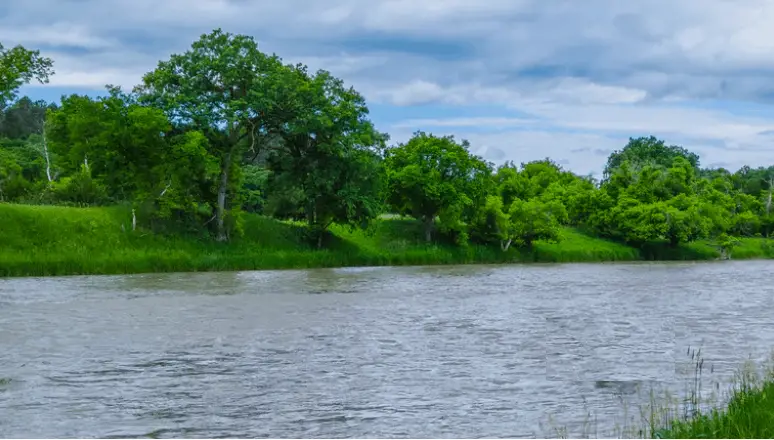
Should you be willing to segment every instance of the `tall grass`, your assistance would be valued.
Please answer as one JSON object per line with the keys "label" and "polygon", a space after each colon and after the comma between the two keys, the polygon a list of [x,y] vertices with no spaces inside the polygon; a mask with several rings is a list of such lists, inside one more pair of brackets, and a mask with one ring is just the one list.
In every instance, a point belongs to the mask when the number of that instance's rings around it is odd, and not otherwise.
{"label": "tall grass", "polygon": [[[701,252],[696,251],[697,244],[670,250],[671,254],[648,253],[625,245],[589,236],[570,228],[564,228],[562,241],[558,243],[536,242],[532,250],[514,249],[504,253],[496,246],[472,245],[464,248],[444,243],[425,244],[421,226],[415,221],[398,218],[380,219],[367,232],[334,225],[325,241],[325,249],[318,249],[310,243],[305,225],[247,214],[243,236],[228,243],[218,243],[202,237],[154,234],[142,229],[131,231],[131,213],[124,207],[86,208],[0,204],[0,276],[33,276],[87,274],[115,274],[148,272],[237,270],[389,265],[417,265],[483,263],[631,261],[656,257],[663,259],[701,259],[718,258],[706,244]],[[733,257],[748,258],[774,255],[774,247],[764,249],[760,240],[749,239],[744,241]]]}
{"label": "tall grass", "polygon": [[733,439],[765,439],[774,438],[774,362],[770,362],[764,369],[757,368],[748,361],[740,371],[729,393],[730,397],[724,407],[703,408],[699,407],[694,409],[693,413],[687,414],[680,418],[675,418],[669,421],[664,428],[655,431],[655,435],[659,438],[689,439],[694,438]]}
{"label": "tall grass", "polygon": [[[620,401],[624,415],[622,423],[617,423],[612,432],[601,433],[605,438],[716,439],[755,439],[774,438],[774,355],[766,365],[757,366],[750,361],[743,364],[731,382],[724,390],[718,381],[705,382],[713,378],[705,378],[707,367],[700,350],[688,348],[692,371],[686,379],[685,390],[678,396],[668,391],[660,393],[650,388],[646,397],[646,403],[632,410],[624,400]],[[591,411],[587,411],[586,421],[583,425],[583,433],[572,433],[573,438],[599,438],[598,421]],[[571,435],[566,427],[558,427],[549,419],[551,433],[559,438],[567,438]],[[710,366],[709,374],[714,372]]]}

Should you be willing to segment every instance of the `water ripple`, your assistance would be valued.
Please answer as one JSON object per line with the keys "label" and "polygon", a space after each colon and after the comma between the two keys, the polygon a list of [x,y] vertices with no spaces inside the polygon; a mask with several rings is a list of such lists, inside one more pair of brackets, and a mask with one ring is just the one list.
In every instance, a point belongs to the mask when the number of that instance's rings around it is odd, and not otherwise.
{"label": "water ripple", "polygon": [[718,378],[730,377],[744,359],[765,357],[774,344],[768,324],[774,314],[773,287],[766,276],[774,267],[772,262],[730,262],[719,264],[633,264],[363,268],[296,271],[9,279],[0,281],[0,383],[0,437],[207,438],[246,437],[539,437],[554,434],[544,426],[548,414],[572,433],[584,428],[589,411],[598,417],[594,432],[607,433],[619,419],[622,399],[637,403],[639,391],[653,387],[681,391],[691,370],[685,358],[686,347],[701,345]]}

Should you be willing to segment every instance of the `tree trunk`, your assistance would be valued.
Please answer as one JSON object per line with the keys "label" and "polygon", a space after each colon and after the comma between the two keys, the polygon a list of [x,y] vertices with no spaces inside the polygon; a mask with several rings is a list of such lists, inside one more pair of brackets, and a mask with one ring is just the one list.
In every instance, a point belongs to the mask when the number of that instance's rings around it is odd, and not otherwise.
{"label": "tree trunk", "polygon": [[47,147],[46,133],[45,126],[45,119],[43,123],[42,135],[42,139],[44,156],[46,163],[46,174],[49,183],[53,181],[51,173],[50,163],[50,159]]}
{"label": "tree trunk", "polygon": [[432,235],[434,223],[434,217],[432,216],[427,216],[429,217],[425,217],[424,223],[425,239],[426,243],[431,243],[432,239]]}
{"label": "tree trunk", "polygon": [[675,248],[677,248],[679,243],[679,238],[676,236],[670,236],[670,247]]}
{"label": "tree trunk", "polygon": [[506,251],[508,250],[512,242],[512,239],[508,239],[507,241],[501,240],[500,246],[501,244],[501,250],[505,252]]}
{"label": "tree trunk", "polygon": [[219,183],[217,199],[216,223],[217,231],[217,241],[223,242],[228,240],[225,225],[225,209],[230,167],[232,158],[232,153],[230,150],[225,157],[221,169],[220,183]]}

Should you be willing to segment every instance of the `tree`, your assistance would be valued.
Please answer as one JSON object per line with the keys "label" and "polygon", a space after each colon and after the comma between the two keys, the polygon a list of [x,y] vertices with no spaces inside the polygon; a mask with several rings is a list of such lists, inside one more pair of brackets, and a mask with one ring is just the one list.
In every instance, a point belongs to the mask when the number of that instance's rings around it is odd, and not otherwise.
{"label": "tree", "polygon": [[[532,249],[534,241],[541,240],[558,241],[560,237],[561,219],[567,216],[566,210],[562,204],[556,201],[546,201],[538,199],[527,200],[515,200],[508,210],[510,223],[508,231],[508,244],[512,241],[524,246],[528,249]],[[507,245],[503,248],[507,250]]]}
{"label": "tree", "polygon": [[411,216],[423,222],[426,241],[430,243],[436,217],[441,217],[442,223],[451,228],[457,228],[463,217],[471,217],[474,212],[468,209],[484,202],[488,190],[492,172],[490,165],[468,151],[468,142],[457,143],[452,136],[438,137],[419,131],[408,142],[387,150],[386,155],[386,162],[388,185],[388,203],[397,213]]}
{"label": "tree", "polygon": [[511,161],[497,168],[494,178],[494,185],[498,194],[501,198],[504,206],[510,206],[515,199],[528,199],[534,196],[535,189],[533,186],[529,176],[525,172],[521,172]]}
{"label": "tree", "polygon": [[34,101],[25,96],[15,102],[0,113],[0,137],[4,137],[14,139],[25,139],[32,135],[42,133],[47,109],[57,107],[54,105],[42,100]]}
{"label": "tree", "polygon": [[206,137],[196,131],[176,132],[162,110],[137,104],[134,96],[124,93],[118,88],[109,88],[109,95],[95,99],[85,96],[73,95],[63,98],[60,108],[50,111],[47,124],[47,132],[51,149],[59,159],[59,165],[66,175],[83,174],[82,179],[93,179],[98,183],[104,183],[107,193],[115,201],[132,201],[153,218],[167,219],[176,216],[178,221],[186,217],[193,221],[199,214],[200,202],[210,199],[218,170],[217,159],[208,154]]}
{"label": "tree", "polygon": [[676,157],[681,157],[688,161],[694,168],[698,168],[699,164],[699,156],[682,147],[676,146],[667,146],[663,140],[662,141],[652,136],[648,137],[631,138],[626,146],[621,150],[615,151],[609,156],[603,172],[603,180],[607,181],[617,169],[627,162],[635,169],[639,168],[646,165],[659,165],[662,167],[670,167]]}
{"label": "tree", "polygon": [[[240,187],[233,181],[232,174],[244,150],[260,148],[288,122],[288,111],[284,106],[289,85],[297,84],[293,77],[296,73],[283,64],[277,56],[269,56],[261,52],[253,38],[245,35],[234,35],[218,29],[203,35],[185,53],[172,55],[169,60],[160,62],[157,68],[143,77],[143,85],[137,88],[142,101],[164,110],[172,122],[183,128],[198,130],[206,136],[208,153],[219,160],[220,174],[217,186],[216,213],[216,234],[219,241],[227,240],[226,213],[231,188]],[[232,209],[240,208],[235,204]]]}
{"label": "tree", "polygon": [[7,50],[0,42],[0,110],[4,109],[8,103],[14,101],[17,96],[18,89],[34,79],[41,83],[47,83],[51,75],[53,75],[53,63],[51,59],[41,56],[39,50],[28,50],[19,45]]}
{"label": "tree", "polygon": [[381,212],[382,204],[383,167],[379,156],[387,137],[378,132],[367,118],[368,110],[363,97],[353,89],[344,87],[343,82],[324,70],[309,76],[305,68],[298,66],[298,84],[286,107],[296,109],[279,135],[282,140],[270,155],[268,163],[272,173],[270,181],[274,187],[285,187],[282,193],[287,193],[288,187],[297,187],[295,203],[317,235],[317,245],[321,248],[323,234],[332,222],[364,226]]}
{"label": "tree", "polygon": [[156,184],[154,170],[162,163],[168,140],[165,135],[171,130],[171,125],[162,111],[133,103],[131,97],[123,94],[119,89],[111,89],[108,96],[95,99],[85,96],[73,95],[63,98],[59,109],[50,112],[47,124],[48,143],[52,152],[59,156],[59,164],[67,174],[77,172],[83,164],[89,168],[91,176],[105,183],[110,191],[110,195],[119,200],[131,200],[139,189],[150,184]]}
{"label": "tree", "polygon": [[471,223],[471,236],[480,242],[487,243],[499,243],[502,250],[506,251],[509,247],[512,241],[510,237],[510,228],[511,224],[509,215],[504,208],[503,198],[498,195],[491,195],[486,198],[484,205],[477,211],[476,215]]}

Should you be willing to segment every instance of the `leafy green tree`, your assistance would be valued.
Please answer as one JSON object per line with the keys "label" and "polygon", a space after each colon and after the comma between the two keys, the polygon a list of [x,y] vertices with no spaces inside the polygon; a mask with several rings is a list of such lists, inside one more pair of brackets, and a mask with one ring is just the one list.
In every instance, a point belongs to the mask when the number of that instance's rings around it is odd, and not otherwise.
{"label": "leafy green tree", "polygon": [[736,236],[753,236],[761,230],[762,222],[762,217],[750,211],[744,211],[732,217],[729,232]]}
{"label": "leafy green tree", "polygon": [[424,224],[426,242],[431,242],[435,219],[439,216],[443,227],[456,228],[466,217],[472,218],[474,211],[468,210],[485,201],[492,172],[490,165],[468,151],[468,142],[457,143],[452,136],[439,137],[419,131],[408,142],[387,150],[386,155],[386,164],[388,184],[388,202],[394,211],[400,214],[409,215],[419,220]]}
{"label": "leafy green tree", "polygon": [[498,167],[494,175],[493,182],[497,192],[501,198],[504,206],[509,206],[517,199],[521,199],[525,200],[534,197],[535,193],[534,188],[528,175],[520,171],[518,167],[513,164],[513,162],[509,162]]}
{"label": "leafy green tree", "polygon": [[498,242],[502,250],[507,251],[514,244],[531,249],[535,240],[541,240],[558,241],[561,237],[561,222],[567,215],[565,207],[559,201],[536,198],[527,201],[519,199],[514,200],[509,206],[505,206],[501,197],[496,195],[491,195],[486,198],[484,206],[479,210],[471,225],[475,238],[486,243]]}
{"label": "leafy green tree", "polygon": [[[47,127],[50,149],[59,157],[59,165],[66,176],[80,175],[78,182],[94,181],[94,188],[103,188],[112,200],[133,202],[156,228],[168,220],[190,226],[203,216],[209,217],[214,210],[213,196],[219,168],[217,159],[208,153],[208,140],[202,133],[195,131],[176,132],[162,110],[137,104],[133,96],[125,94],[118,88],[110,88],[108,96],[94,99],[86,96],[71,95],[62,99],[62,105],[48,115]],[[78,198],[78,203],[85,203],[86,196],[67,196],[68,200]],[[62,193],[64,185],[57,185],[58,193]],[[67,190],[67,195],[81,192]],[[90,183],[79,187],[91,188]]]}
{"label": "leafy green tree", "polygon": [[0,42],[0,110],[4,110],[8,103],[16,99],[19,88],[33,80],[37,80],[41,83],[47,83],[50,77],[53,73],[53,61],[46,57],[41,57],[39,50],[29,50],[19,45],[7,50]]}
{"label": "leafy green tree", "polygon": [[49,147],[59,158],[59,164],[67,175],[78,172],[83,164],[88,168],[92,177],[106,184],[111,196],[118,200],[131,200],[136,192],[149,184],[158,184],[154,171],[164,160],[164,154],[168,141],[165,135],[172,128],[164,113],[156,109],[135,104],[118,89],[113,89],[109,96],[93,99],[87,96],[72,95],[62,99],[61,107],[50,112],[47,125]]}
{"label": "leafy green tree", "polygon": [[21,177],[33,184],[42,179],[45,167],[45,162],[38,148],[40,135],[34,135],[26,139],[0,139],[0,149],[7,158],[15,163],[19,166],[20,177]]}
{"label": "leafy green tree", "polygon": [[[508,244],[512,241],[531,249],[536,240],[557,241],[561,238],[561,220],[567,216],[565,207],[559,202],[555,200],[546,201],[538,199],[527,200],[517,200],[509,207],[508,213],[510,222],[508,232]],[[507,249],[507,245],[503,247]]]}
{"label": "leafy green tree", "polygon": [[774,166],[753,168],[748,166],[744,166],[729,177],[735,189],[752,196],[758,198],[762,196],[766,196],[771,188],[774,187]]}
{"label": "leafy green tree", "polygon": [[304,67],[298,66],[297,84],[286,105],[292,112],[279,135],[282,140],[269,156],[268,164],[272,172],[269,183],[273,186],[297,187],[295,203],[317,235],[317,243],[321,248],[323,234],[332,222],[354,226],[363,226],[380,214],[383,206],[382,200],[384,175],[379,154],[384,147],[386,136],[378,132],[367,117],[368,111],[364,98],[352,88],[345,87],[342,81],[322,70],[311,76]]}
{"label": "leafy green tree", "polygon": [[[201,131],[207,138],[208,154],[217,158],[220,164],[220,174],[217,186],[215,225],[217,240],[227,240],[226,216],[229,197],[238,192],[241,182],[234,182],[232,174],[245,150],[262,148],[289,120],[285,106],[289,89],[298,82],[293,78],[298,74],[283,64],[279,58],[262,53],[252,37],[227,33],[217,29],[197,40],[187,52],[172,55],[169,60],[160,62],[155,70],[143,76],[143,85],[137,88],[143,102],[164,110],[170,119],[181,128]],[[230,210],[238,210],[240,206],[235,202]]]}
{"label": "leafy green tree", "polygon": [[510,234],[510,218],[504,207],[503,198],[498,195],[491,195],[486,197],[484,205],[478,210],[470,225],[471,232],[471,236],[478,241],[484,243],[499,243],[502,250],[505,251],[509,248],[512,241]]}
{"label": "leafy green tree", "polygon": [[668,208],[665,212],[667,226],[666,237],[671,246],[675,247],[681,243],[693,241],[702,238],[706,238],[709,234],[713,227],[712,220],[702,213],[701,201],[698,197],[681,194],[665,202]]}
{"label": "leafy green tree", "polygon": [[602,197],[608,195],[597,188],[591,180],[582,178],[578,178],[574,182],[567,186],[563,203],[567,210],[569,225],[578,226],[586,225],[595,212],[609,208],[610,204],[603,201]]}
{"label": "leafy green tree", "polygon": [[603,173],[603,180],[606,181],[611,178],[615,171],[626,162],[636,169],[646,165],[659,165],[663,167],[670,167],[676,157],[681,157],[688,161],[695,168],[699,166],[699,156],[679,146],[667,146],[663,140],[651,136],[649,137],[630,138],[629,143],[621,150],[614,151],[609,157],[605,166]]}

